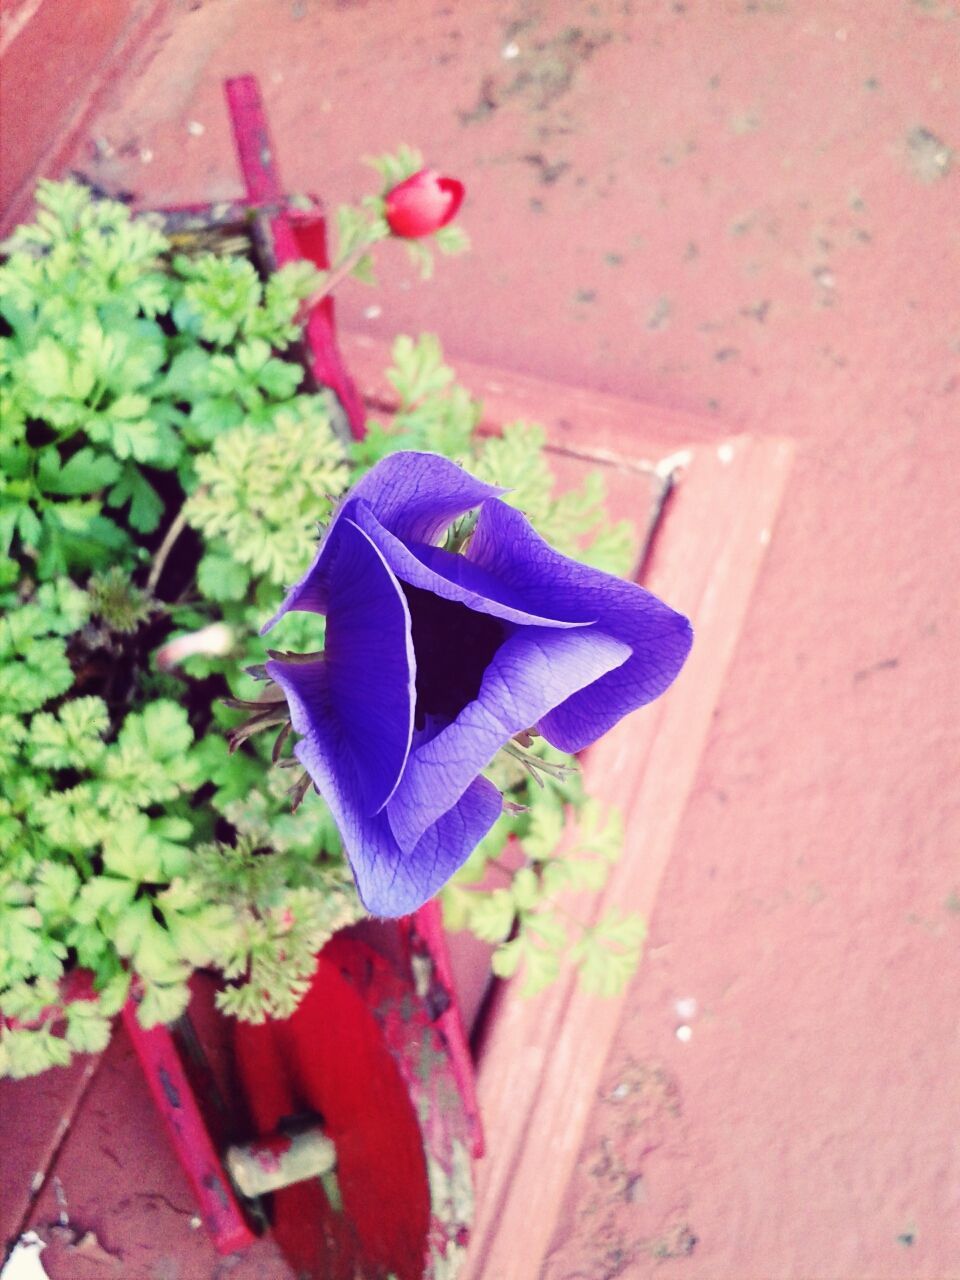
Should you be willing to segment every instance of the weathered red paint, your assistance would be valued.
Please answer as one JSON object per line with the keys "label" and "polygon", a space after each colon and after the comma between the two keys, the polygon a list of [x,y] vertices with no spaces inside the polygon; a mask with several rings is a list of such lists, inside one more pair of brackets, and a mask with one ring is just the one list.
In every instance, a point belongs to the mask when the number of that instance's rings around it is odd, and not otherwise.
{"label": "weathered red paint", "polygon": [[[239,164],[249,199],[253,204],[277,202],[283,194],[274,148],[256,77],[247,75],[228,79],[225,88]],[[311,369],[318,384],[332,388],[339,399],[354,435],[363,433],[364,408],[340,356],[336,339],[334,298],[330,294],[311,308],[305,331]],[[322,270],[329,266],[324,215],[319,207],[314,211],[283,210],[269,220],[277,266],[306,259]]]}
{"label": "weathered red paint", "polygon": [[467,1035],[439,903],[435,899],[421,907],[415,914],[400,921],[399,926],[405,947],[407,962],[413,974],[417,992],[437,1030],[446,1044],[462,1107],[468,1123],[472,1156],[479,1159],[484,1153],[484,1134],[476,1093],[474,1061],[467,1040]]}
{"label": "weathered red paint", "polygon": [[272,1230],[293,1267],[319,1280],[352,1280],[356,1274],[396,1273],[398,1280],[417,1280],[436,1274],[432,1266],[458,1246],[468,1224],[438,1190],[437,1172],[449,1179],[464,1175],[456,1166],[458,1146],[466,1157],[467,1126],[442,1036],[412,985],[383,956],[356,938],[341,935],[324,947],[309,991],[291,1018],[236,1026],[235,1043],[239,1075],[256,1132],[271,1135],[293,1116],[318,1118],[337,1148],[336,1178],[343,1209],[329,1203],[323,1184],[316,1179],[279,1190],[273,1194]]}
{"label": "weathered red paint", "polygon": [[229,1254],[252,1245],[256,1238],[248,1226],[209,1134],[206,1122],[198,1106],[193,1089],[169,1030],[163,1025],[144,1030],[137,1019],[137,1001],[131,998],[122,1011],[122,1023],[135,1050],[154,1103],[165,1125],[171,1143],[190,1184],[206,1228],[219,1252]]}

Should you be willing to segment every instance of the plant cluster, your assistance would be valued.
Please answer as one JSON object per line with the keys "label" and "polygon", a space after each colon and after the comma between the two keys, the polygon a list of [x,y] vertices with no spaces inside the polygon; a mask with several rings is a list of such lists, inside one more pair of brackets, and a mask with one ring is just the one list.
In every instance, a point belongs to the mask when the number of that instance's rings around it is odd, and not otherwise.
{"label": "plant cluster", "polygon": [[[177,253],[157,225],[72,183],[43,183],[36,222],[15,233],[0,269],[0,1000],[0,1074],[27,1075],[105,1045],[111,1018],[133,990],[144,1026],[174,1019],[186,1008],[190,972],[211,965],[227,979],[218,998],[224,1011],[252,1020],[291,1012],[309,982],[316,952],[336,929],[362,914],[334,825],[318,796],[290,813],[290,755],[255,737],[227,747],[241,717],[229,702],[258,702],[266,651],[257,631],[312,556],[318,529],[340,496],[378,458],[401,447],[430,449],[464,461],[481,477],[514,488],[511,497],[557,547],[617,573],[629,567],[631,532],[606,520],[599,479],[556,499],[539,429],[517,423],[496,439],[475,437],[480,407],[455,381],[434,338],[397,340],[391,374],[400,410],[351,447],[338,440],[327,395],[310,392],[290,346],[300,334],[303,305],[338,275],[296,263],[262,280],[248,256]],[[598,887],[619,845],[615,823],[603,820],[536,743],[527,762],[504,756],[492,766],[511,789],[511,809],[443,897],[449,923],[499,943],[496,971],[507,974],[523,963],[533,989],[553,977],[566,948],[593,989],[606,991],[631,970],[641,939],[635,921],[614,919],[584,930],[564,922],[556,898],[570,887]],[[338,217],[347,237],[339,259],[365,272],[362,226],[380,231],[382,196]],[[278,647],[311,651],[322,645],[322,618],[290,613],[270,637]],[[377,162],[386,182],[408,179],[418,160],[409,152]],[[65,976],[81,970],[92,978],[78,999],[65,996]],[[578,836],[562,837],[569,808],[578,810]]]}

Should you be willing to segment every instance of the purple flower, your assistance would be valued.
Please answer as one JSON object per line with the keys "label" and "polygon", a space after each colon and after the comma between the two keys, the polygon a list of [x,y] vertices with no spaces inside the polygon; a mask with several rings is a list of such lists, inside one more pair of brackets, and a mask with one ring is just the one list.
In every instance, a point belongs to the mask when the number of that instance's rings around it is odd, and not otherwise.
{"label": "purple flower", "polygon": [[[688,654],[692,637],[688,621],[643,588],[571,560],[546,545],[523,515],[499,499],[502,491],[479,481],[443,456],[405,451],[384,458],[348,493],[304,577],[292,588],[265,632],[288,610],[313,611],[327,616],[325,651],[316,658],[269,661],[266,671],[285,693],[298,742],[294,752],[334,813],[363,903],[375,915],[398,916],[418,908],[460,867],[501,813],[502,797],[481,772],[513,736],[534,727],[560,751],[575,752],[596,740],[627,713],[655,698],[671,684]],[[437,546],[451,522],[476,507],[480,510],[464,555]]]}

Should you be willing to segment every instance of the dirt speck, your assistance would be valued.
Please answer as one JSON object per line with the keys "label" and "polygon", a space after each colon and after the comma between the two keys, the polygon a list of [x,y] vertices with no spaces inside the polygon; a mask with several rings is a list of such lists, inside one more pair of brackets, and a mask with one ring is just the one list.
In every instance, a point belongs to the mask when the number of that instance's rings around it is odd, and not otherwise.
{"label": "dirt speck", "polygon": [[561,160],[551,161],[541,152],[524,154],[521,158],[524,162],[532,166],[537,172],[540,182],[544,185],[554,185],[564,173],[571,167],[569,162]]}
{"label": "dirt speck", "polygon": [[686,1223],[676,1223],[667,1228],[662,1234],[650,1241],[649,1248],[650,1252],[654,1258],[662,1259],[684,1257],[692,1254],[698,1242],[697,1237]]}
{"label": "dirt speck", "polygon": [[758,113],[750,108],[732,113],[728,121],[728,128],[735,136],[742,136],[754,132],[761,127],[761,119]]}
{"label": "dirt speck", "polygon": [[647,319],[646,324],[647,329],[653,331],[660,331],[666,327],[672,310],[670,299],[662,295],[655,303]]}
{"label": "dirt speck", "polygon": [[549,112],[573,87],[581,66],[592,58],[598,50],[615,39],[613,30],[599,27],[590,29],[577,25],[568,26],[551,35],[541,34],[538,30],[541,20],[539,16],[510,23],[504,30],[501,48],[509,48],[508,70],[503,68],[483,77],[475,106],[459,114],[463,125],[479,122],[508,101],[515,100],[520,107],[535,113]]}
{"label": "dirt speck", "polygon": [[740,309],[740,314],[745,317],[754,319],[758,324],[764,324],[768,316],[771,304],[769,299],[763,299],[755,303],[745,306]]}
{"label": "dirt speck", "polygon": [[905,141],[908,166],[913,175],[923,183],[931,184],[946,177],[952,167],[954,156],[953,150],[940,138],[926,127],[919,126],[909,130]]}

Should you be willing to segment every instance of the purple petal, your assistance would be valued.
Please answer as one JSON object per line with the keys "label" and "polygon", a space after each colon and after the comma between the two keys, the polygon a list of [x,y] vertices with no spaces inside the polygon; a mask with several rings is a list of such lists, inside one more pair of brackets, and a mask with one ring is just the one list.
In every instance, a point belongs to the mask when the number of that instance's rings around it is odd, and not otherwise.
{"label": "purple petal", "polygon": [[597,739],[626,714],[659,696],[672,682],[685,661],[693,639],[689,621],[645,589],[562,556],[541,539],[523,515],[499,500],[485,502],[466,553],[468,559],[516,593],[527,609],[571,621],[596,620],[596,629],[627,644],[632,652],[628,662],[562,701],[540,718],[539,729],[552,744],[564,751],[578,751]]}
{"label": "purple petal", "polygon": [[376,914],[393,916],[406,914],[416,909],[435,894],[460,868],[502,813],[502,797],[498,789],[484,777],[477,777],[456,803],[429,828],[413,849],[404,853],[393,837],[385,813],[378,816],[378,832],[383,835],[377,846],[365,845],[353,867],[365,906]]}
{"label": "purple petal", "polygon": [[359,502],[353,511],[355,520],[381,552],[394,574],[402,581],[477,611],[515,624],[565,628],[587,625],[592,619],[581,621],[563,621],[533,613],[522,607],[518,593],[466,557],[426,543],[408,546],[385,528],[364,503]]}
{"label": "purple petal", "polygon": [[307,736],[321,732],[337,741],[340,750],[356,762],[360,798],[366,813],[378,810],[395,790],[405,765],[412,737],[415,700],[415,666],[409,613],[401,589],[376,547],[352,521],[343,519],[327,544],[326,584],[330,607],[323,658],[311,663],[268,662],[267,672],[297,703],[297,715],[290,703],[294,729]]}
{"label": "purple petal", "polygon": [[279,610],[261,629],[261,635],[269,631],[284,614],[292,610],[327,613],[326,575],[328,547],[341,519],[353,517],[357,503],[364,502],[381,525],[396,537],[405,541],[431,543],[456,518],[487,500],[498,497],[504,490],[479,481],[448,459],[430,453],[403,451],[388,456],[381,460],[352,488],[337,512],[306,573],[289,591]]}
{"label": "purple petal", "polygon": [[344,846],[364,906],[375,915],[400,916],[417,909],[452,876],[495,822],[501,811],[501,797],[496,788],[486,780],[478,777],[450,809],[441,815],[410,851],[401,851],[383,811],[369,815],[366,774],[368,762],[355,751],[338,716],[330,711],[329,672],[323,660],[310,663],[268,663],[268,673],[285,691],[294,728],[302,736],[294,751],[329,806],[343,838]]}
{"label": "purple petal", "polygon": [[448,459],[431,453],[408,451],[387,455],[351,489],[350,500],[363,501],[386,529],[405,542],[431,543],[454,519],[489,499],[496,498],[505,491],[478,480]]}
{"label": "purple petal", "polygon": [[629,646],[593,627],[565,631],[531,627],[518,630],[502,644],[486,671],[478,696],[461,711],[455,722],[412,751],[402,780],[386,809],[392,831],[402,849],[412,849],[429,826],[451,806],[500,749],[512,736],[536,724],[549,710],[579,690],[620,667],[630,656]]}

